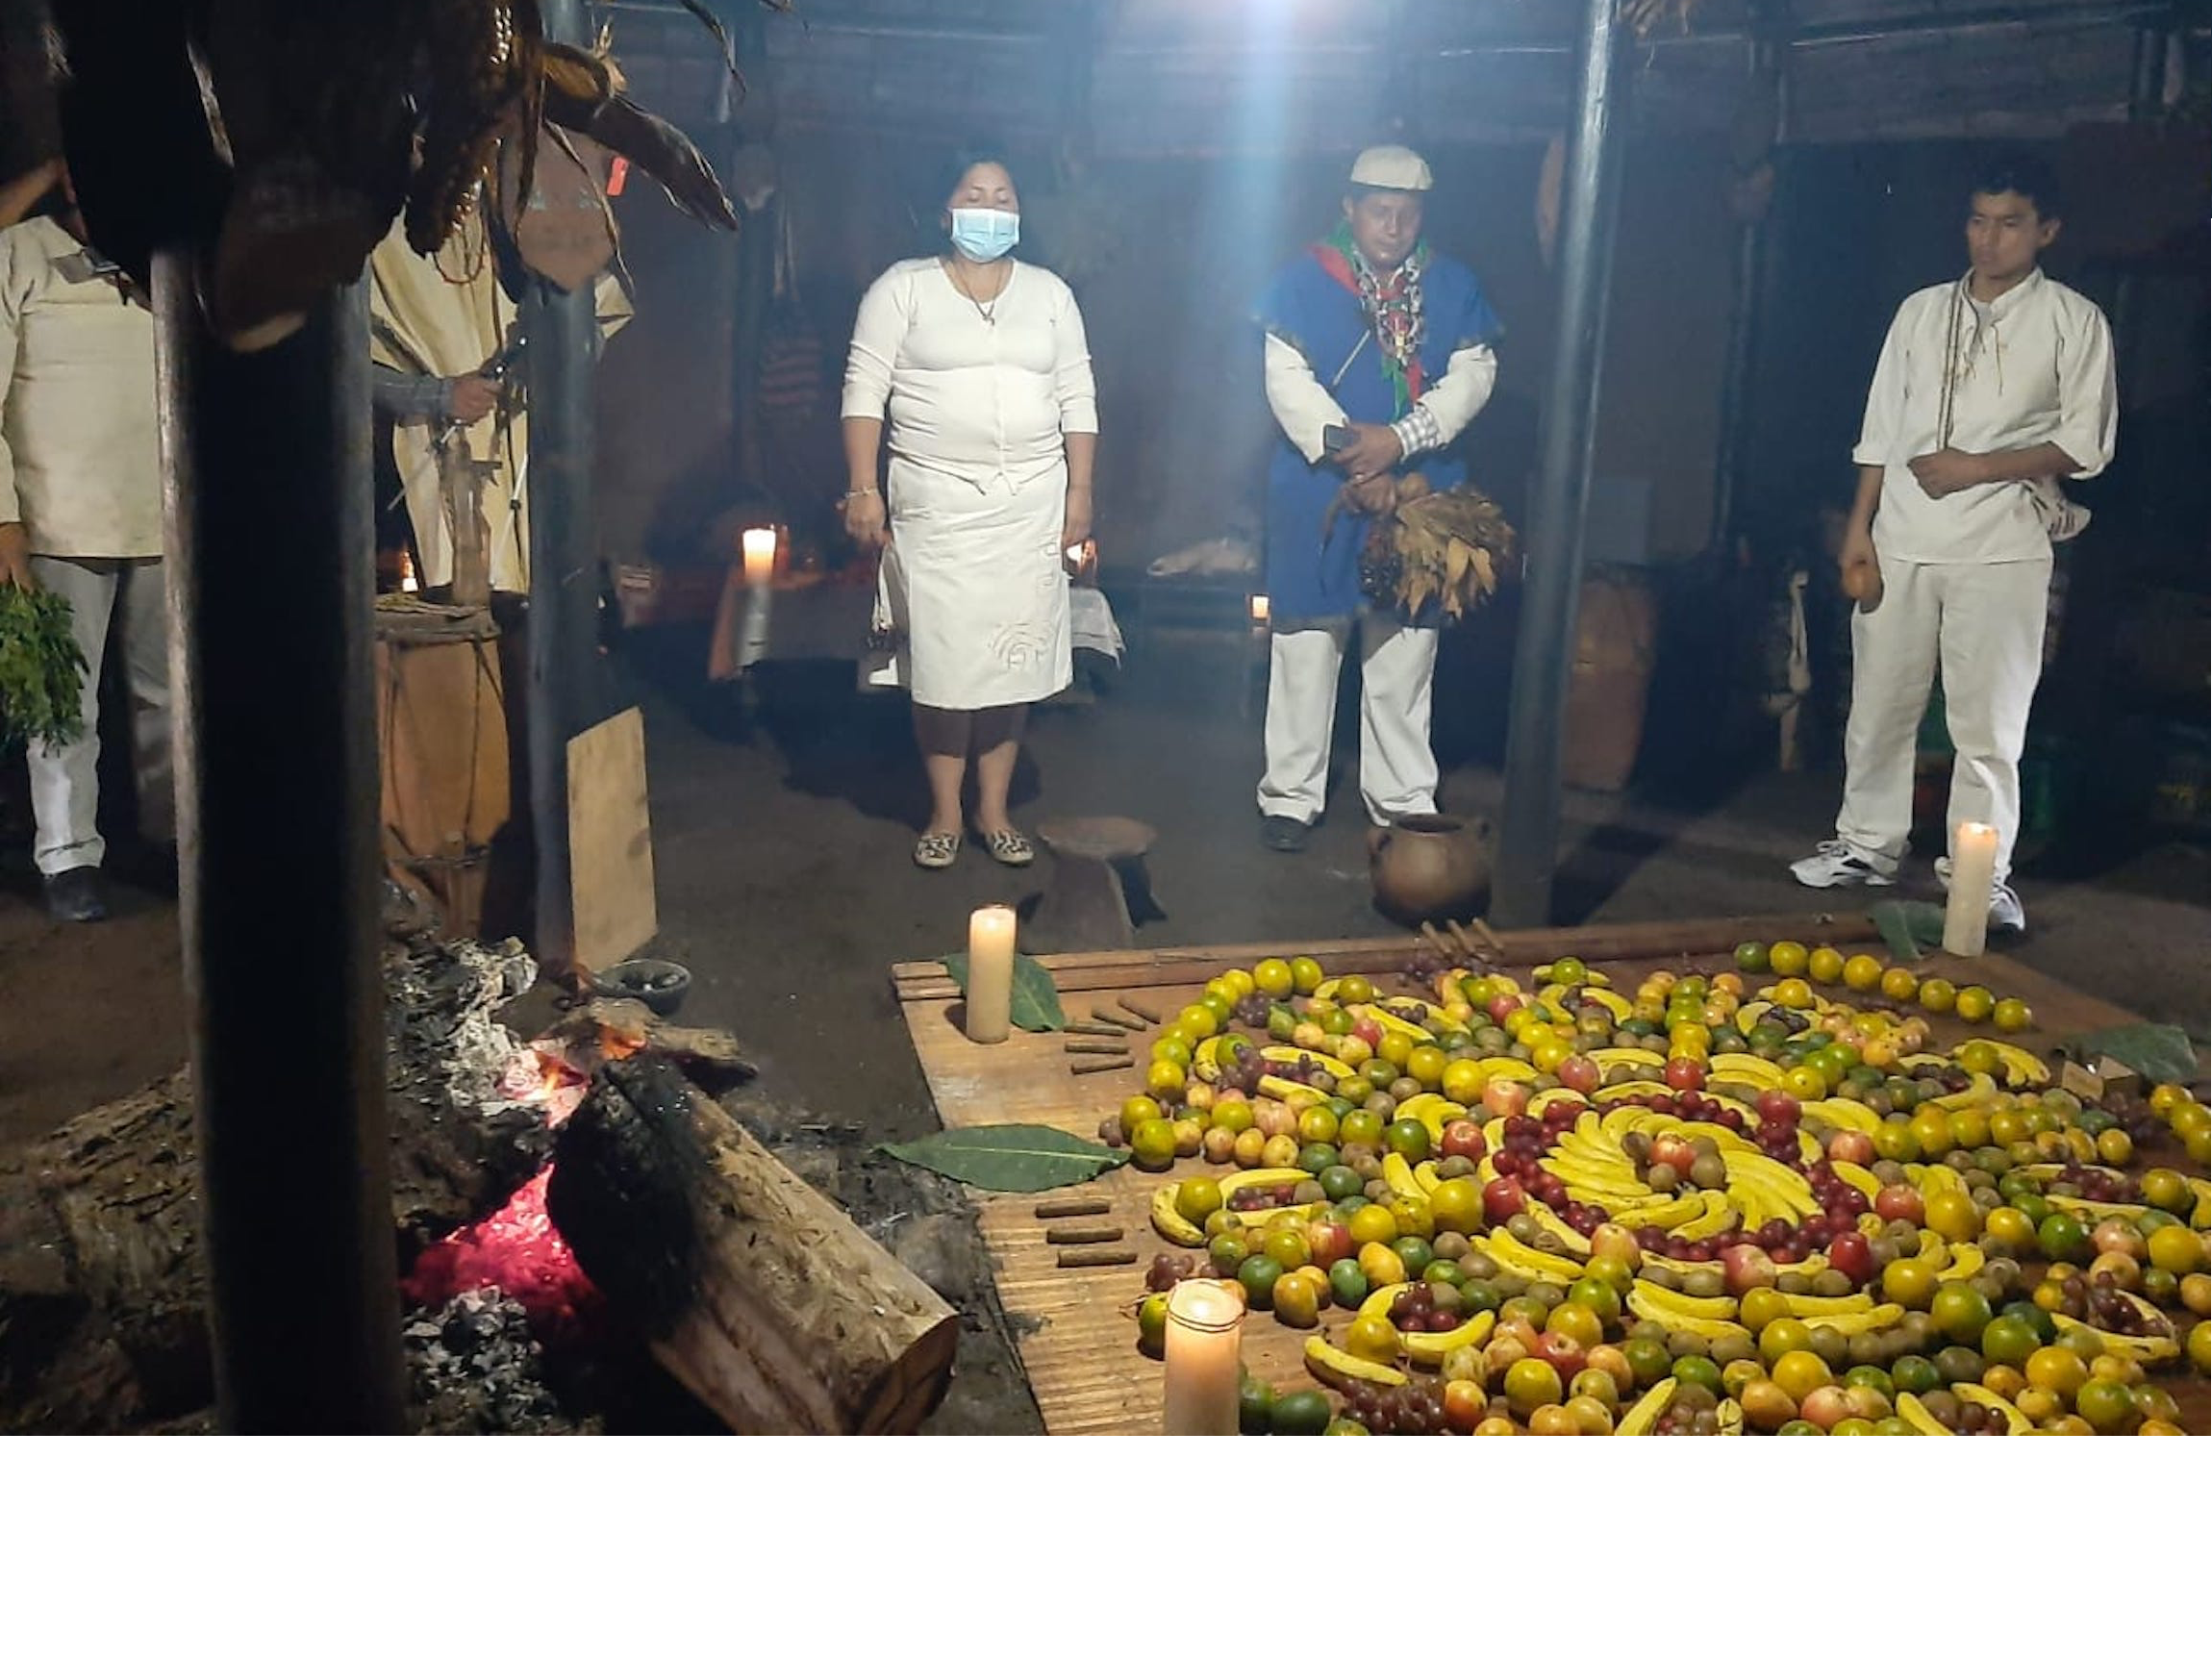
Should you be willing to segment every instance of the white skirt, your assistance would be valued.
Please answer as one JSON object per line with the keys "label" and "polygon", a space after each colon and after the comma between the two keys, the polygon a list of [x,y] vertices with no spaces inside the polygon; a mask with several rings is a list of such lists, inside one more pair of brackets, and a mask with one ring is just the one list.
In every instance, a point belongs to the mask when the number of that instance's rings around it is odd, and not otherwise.
{"label": "white skirt", "polygon": [[905,688],[918,705],[954,711],[1038,703],[1068,687],[1072,676],[1068,576],[1059,543],[1064,523],[1066,473],[1060,465],[1016,488],[1001,478],[982,487],[894,458],[889,472],[890,540],[879,575],[875,625],[893,639],[864,669],[867,685]]}

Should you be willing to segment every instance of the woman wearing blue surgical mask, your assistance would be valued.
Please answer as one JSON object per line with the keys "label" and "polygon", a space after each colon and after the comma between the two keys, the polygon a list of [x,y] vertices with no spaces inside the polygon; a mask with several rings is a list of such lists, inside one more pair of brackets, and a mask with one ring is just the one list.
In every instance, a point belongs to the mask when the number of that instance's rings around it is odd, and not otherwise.
{"label": "woman wearing blue surgical mask", "polygon": [[[931,816],[913,852],[917,865],[939,869],[954,863],[964,837],[963,794],[970,753],[977,782],[973,830],[992,858],[1010,867],[1030,864],[1034,848],[1009,818],[1008,796],[1027,708],[1068,687],[1072,674],[1066,551],[1089,540],[1097,415],[1088,345],[1074,295],[1057,275],[1010,257],[1019,239],[1019,199],[1004,162],[985,155],[962,159],[943,203],[943,252],[892,265],[867,291],[856,318],[842,405],[849,487],[841,503],[845,530],[864,550],[881,553],[871,684],[908,689],[931,794]],[[886,427],[891,461],[878,484]]]}

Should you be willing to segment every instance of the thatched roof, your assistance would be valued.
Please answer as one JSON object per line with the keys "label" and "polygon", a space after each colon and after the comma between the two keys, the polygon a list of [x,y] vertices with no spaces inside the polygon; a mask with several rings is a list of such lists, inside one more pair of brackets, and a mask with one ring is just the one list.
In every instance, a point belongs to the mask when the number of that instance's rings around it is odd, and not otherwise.
{"label": "thatched roof", "polygon": [[[1536,139],[1556,131],[1569,112],[1579,0],[1474,0],[1347,6],[1337,0],[798,0],[795,14],[767,19],[765,84],[786,131],[862,128],[934,141],[984,130],[1016,144],[1055,138],[1073,105],[1086,105],[1098,154],[1130,157],[1246,150],[1341,151],[1370,140],[1406,94],[1419,135],[1440,144]],[[2036,0],[1997,9],[1980,0],[1779,0],[1768,11],[1790,37],[1787,136],[1805,142],[1974,136],[2054,137],[2077,122],[2122,118],[2129,101],[2136,20],[2160,17],[2160,7]],[[1638,127],[1659,132],[1724,129],[1735,112],[1750,51],[1747,0],[1695,0],[1691,23],[1661,22],[1643,48],[1634,92]],[[711,100],[691,21],[653,13],[660,0],[624,0],[612,11],[624,62],[642,77],[667,71]]]}

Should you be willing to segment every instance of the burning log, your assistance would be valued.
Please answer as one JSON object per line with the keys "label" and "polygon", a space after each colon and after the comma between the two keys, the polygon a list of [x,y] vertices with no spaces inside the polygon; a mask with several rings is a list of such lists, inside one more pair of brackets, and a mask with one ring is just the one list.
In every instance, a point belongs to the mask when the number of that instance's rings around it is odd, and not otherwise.
{"label": "burning log", "polygon": [[937,1407],[948,1386],[959,1328],[954,1310],[828,1200],[792,1172],[666,1060],[643,1057],[612,1062],[560,1132],[548,1197],[551,1216],[595,1286],[647,1331],[660,1363],[733,1428],[742,1432],[898,1433],[912,1431]]}

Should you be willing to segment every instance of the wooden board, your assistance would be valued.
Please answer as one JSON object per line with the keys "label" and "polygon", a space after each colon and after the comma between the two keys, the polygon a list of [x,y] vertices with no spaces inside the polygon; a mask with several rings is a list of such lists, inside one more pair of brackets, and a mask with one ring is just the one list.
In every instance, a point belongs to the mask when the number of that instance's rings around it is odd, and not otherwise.
{"label": "wooden board", "polygon": [[572,739],[567,745],[567,777],[573,917],[577,957],[584,967],[596,970],[612,967],[650,941],[658,931],[641,711],[632,707]]}
{"label": "wooden board", "polygon": [[[1149,1198],[1161,1177],[1123,1168],[1079,1191],[1111,1202],[1111,1216],[1091,1219],[1121,1225],[1137,1266],[1060,1269],[1034,1195],[978,1195],[982,1231],[993,1255],[1002,1304],[1019,1331],[1020,1355],[1048,1433],[1157,1433],[1163,1369],[1138,1352],[1133,1309],[1143,1294],[1146,1264],[1167,1246],[1148,1224]],[[941,1119],[948,1129],[1014,1121],[1046,1123],[1088,1138],[1143,1082],[1143,1068],[1071,1077],[1060,1034],[1016,1033],[1001,1045],[973,1045],[962,1032],[958,989],[936,961],[894,965],[892,982]],[[1068,1018],[1083,1022],[1094,1007],[1117,1010],[1121,995],[1167,1017],[1194,998],[1212,976],[1268,956],[1313,955],[1332,972],[1395,973],[1415,946],[1409,935],[1381,938],[1067,954],[1038,958],[1052,972]],[[1886,960],[1875,930],[1863,917],[1797,915],[1539,931],[1498,936],[1497,965],[1521,967],[1577,953],[1628,988],[1656,968],[1718,969],[1736,942],[1751,938],[1865,946]],[[2036,1010],[2045,1047],[2067,1035],[2135,1020],[2126,1010],[2059,984],[2000,955],[1967,963],[1935,957],[1915,968],[2026,999]],[[1307,1335],[1258,1314],[1244,1323],[1244,1363],[1280,1388],[1308,1382],[1301,1355]],[[2201,1428],[2202,1400],[2196,1390],[2185,1403],[2193,1428]],[[1340,1331],[1351,1316],[1335,1309],[1323,1314],[1323,1331]],[[1936,1020],[1939,1041],[1956,1042],[1966,1028]],[[1132,1032],[1130,1051],[1142,1061],[1151,1038]]]}

